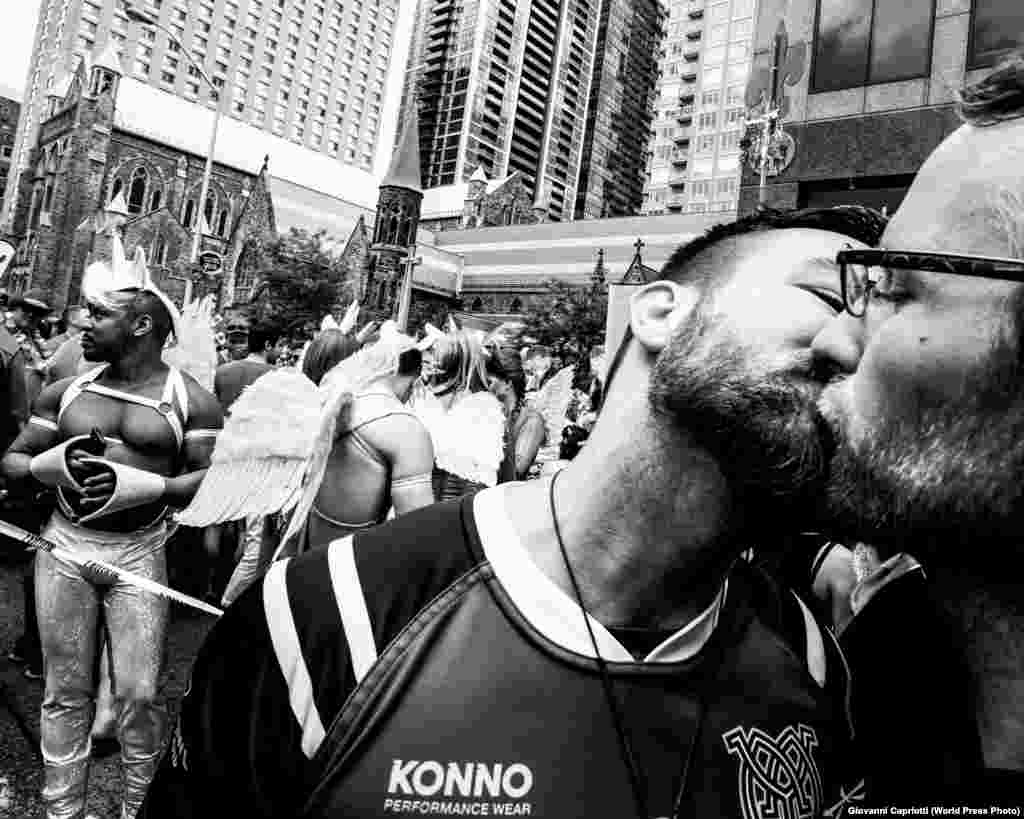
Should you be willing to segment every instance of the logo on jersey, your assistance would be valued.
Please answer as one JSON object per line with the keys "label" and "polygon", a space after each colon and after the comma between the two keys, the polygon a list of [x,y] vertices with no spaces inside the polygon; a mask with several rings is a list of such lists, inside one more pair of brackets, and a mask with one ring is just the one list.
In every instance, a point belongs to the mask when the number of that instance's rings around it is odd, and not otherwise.
{"label": "logo on jersey", "polygon": [[521,816],[531,814],[532,804],[525,800],[533,787],[534,779],[532,770],[523,763],[444,762],[394,759],[389,774],[387,792],[389,797],[384,804],[385,813],[405,813],[485,816],[498,815]]}
{"label": "logo on jersey", "polygon": [[802,724],[786,727],[775,737],[757,728],[737,727],[723,734],[723,741],[729,754],[739,759],[738,783],[740,803],[743,819],[808,819],[818,815],[822,801],[822,782],[812,753],[819,743],[814,729]]}

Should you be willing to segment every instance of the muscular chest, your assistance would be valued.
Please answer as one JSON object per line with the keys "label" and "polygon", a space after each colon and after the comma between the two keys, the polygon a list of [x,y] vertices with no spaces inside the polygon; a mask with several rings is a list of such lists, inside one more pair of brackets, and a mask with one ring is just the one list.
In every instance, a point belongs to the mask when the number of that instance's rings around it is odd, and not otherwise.
{"label": "muscular chest", "polygon": [[99,430],[107,437],[116,440],[110,443],[115,446],[119,443],[138,454],[157,457],[177,454],[179,444],[171,427],[163,413],[154,408],[119,400],[88,392],[83,392],[67,405],[60,417],[60,429],[65,436],[88,435],[94,428]]}

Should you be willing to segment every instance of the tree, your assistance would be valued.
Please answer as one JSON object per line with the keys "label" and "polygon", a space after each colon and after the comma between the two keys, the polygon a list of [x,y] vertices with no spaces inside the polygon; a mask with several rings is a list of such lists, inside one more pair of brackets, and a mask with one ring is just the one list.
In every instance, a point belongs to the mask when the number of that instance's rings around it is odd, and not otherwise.
{"label": "tree", "polygon": [[293,227],[290,232],[264,248],[257,266],[256,284],[251,301],[253,321],[273,327],[284,334],[310,324],[318,325],[323,316],[355,298],[356,278],[341,258],[330,251],[326,231],[311,233]]}
{"label": "tree", "polygon": [[602,284],[594,284],[584,287],[574,286],[562,281],[551,279],[544,284],[549,294],[544,307],[536,308],[524,317],[524,335],[536,340],[536,343],[550,347],[554,355],[561,357],[566,364],[573,363],[580,365],[578,375],[584,376],[583,370],[589,370],[588,355],[593,347],[604,344],[608,303],[606,287]]}

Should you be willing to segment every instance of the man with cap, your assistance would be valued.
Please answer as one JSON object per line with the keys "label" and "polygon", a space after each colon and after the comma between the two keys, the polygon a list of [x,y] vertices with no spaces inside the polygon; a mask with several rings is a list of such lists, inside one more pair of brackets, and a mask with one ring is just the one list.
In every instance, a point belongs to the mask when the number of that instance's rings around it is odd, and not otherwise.
{"label": "man with cap", "polygon": [[[42,536],[72,552],[89,554],[158,582],[165,582],[168,508],[186,504],[203,478],[222,418],[218,401],[189,376],[163,363],[164,344],[180,323],[177,308],[150,280],[141,249],[130,263],[115,236],[113,264],[94,262],[86,271],[82,286],[88,317],[82,336],[83,355],[98,366],[81,376],[64,379],[42,390],[26,427],[4,457],[3,468],[9,481],[35,481],[56,489],[58,504]],[[124,790],[121,817],[134,817],[150,780],[162,745],[166,719],[157,688],[163,656],[168,607],[165,599],[61,562],[48,553],[39,553],[36,562],[37,610],[43,646],[45,689],[41,718],[41,743],[44,766],[43,800],[47,819],[80,816],[84,814],[96,683],[94,676],[99,608],[102,603],[114,694],[119,706],[118,735],[121,744]]]}
{"label": "man with cap", "polygon": [[41,331],[43,320],[53,311],[44,292],[38,288],[33,288],[20,295],[11,298],[9,310],[12,322],[16,329],[15,336],[24,352],[26,385],[28,398],[30,405],[40,393],[44,382],[47,362],[49,356]]}

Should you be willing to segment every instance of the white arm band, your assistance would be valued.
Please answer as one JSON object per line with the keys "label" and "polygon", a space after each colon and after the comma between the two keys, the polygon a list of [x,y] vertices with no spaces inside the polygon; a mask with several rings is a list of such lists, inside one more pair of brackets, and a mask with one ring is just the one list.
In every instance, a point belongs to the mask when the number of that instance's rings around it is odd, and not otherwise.
{"label": "white arm band", "polygon": [[392,491],[412,488],[424,485],[432,485],[432,473],[428,472],[397,479],[392,481],[391,485]]}
{"label": "white arm band", "polygon": [[67,461],[67,453],[69,448],[87,438],[88,436],[80,435],[72,438],[33,457],[29,466],[30,472],[35,478],[46,486],[66,488],[81,493],[83,488],[71,475]]}
{"label": "white arm band", "polygon": [[184,436],[184,441],[216,439],[222,429],[198,429],[187,431]]}
{"label": "white arm band", "polygon": [[115,486],[113,494],[102,507],[82,517],[79,522],[84,523],[99,517],[159,501],[166,491],[166,480],[163,476],[144,470],[96,457],[87,457],[82,459],[83,463],[100,465],[112,471],[115,478]]}
{"label": "white arm band", "polygon": [[50,431],[59,431],[58,424],[53,421],[33,415],[29,418],[29,423]]}

